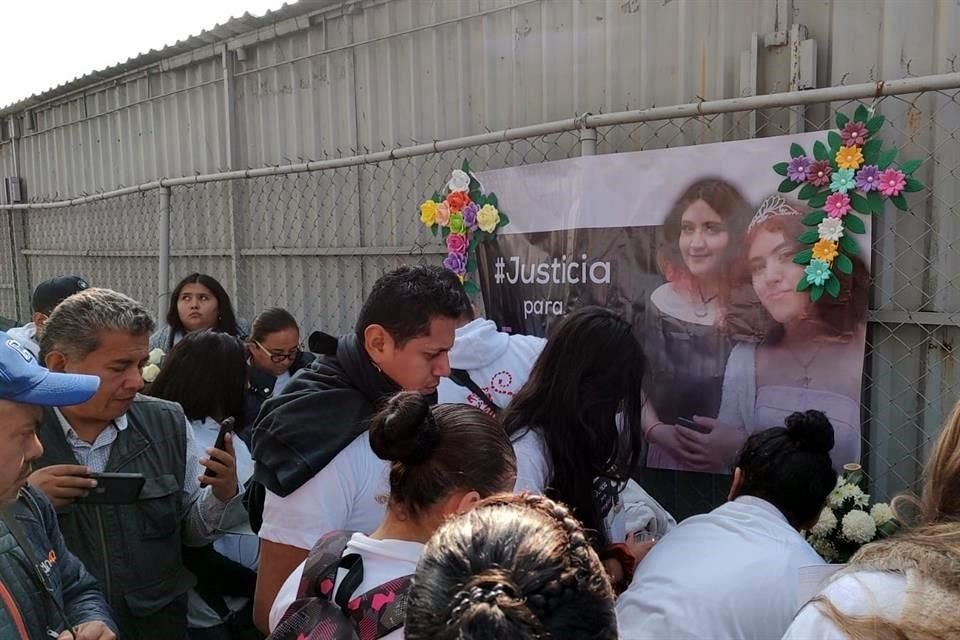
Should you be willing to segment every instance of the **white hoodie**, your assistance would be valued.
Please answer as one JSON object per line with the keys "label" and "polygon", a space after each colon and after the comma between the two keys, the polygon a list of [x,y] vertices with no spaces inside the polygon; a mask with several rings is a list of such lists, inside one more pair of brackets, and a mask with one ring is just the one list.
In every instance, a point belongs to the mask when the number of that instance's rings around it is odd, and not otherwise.
{"label": "white hoodie", "polygon": [[36,327],[32,322],[20,327],[11,328],[6,332],[8,336],[19,343],[34,355],[35,358],[39,358],[40,347],[36,341]]}
{"label": "white hoodie", "polygon": [[[466,370],[471,378],[498,407],[505,408],[527,380],[536,360],[546,344],[546,339],[524,335],[512,335],[498,331],[493,320],[476,319],[456,331],[455,343],[449,354],[450,368]],[[468,404],[487,410],[486,405],[469,390],[446,378],[442,378],[438,390],[439,403],[453,403]]]}

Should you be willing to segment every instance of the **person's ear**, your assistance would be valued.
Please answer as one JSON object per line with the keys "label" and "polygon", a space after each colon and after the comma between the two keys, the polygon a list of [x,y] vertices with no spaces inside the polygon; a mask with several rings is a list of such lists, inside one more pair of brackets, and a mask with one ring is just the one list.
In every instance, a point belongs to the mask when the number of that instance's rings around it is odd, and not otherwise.
{"label": "person's ear", "polygon": [[739,496],[743,482],[744,476],[741,468],[737,467],[734,472],[733,479],[729,493],[728,500],[732,501]]}
{"label": "person's ear", "polygon": [[366,327],[364,331],[364,346],[367,353],[373,361],[375,365],[380,366],[392,355],[393,345],[393,341],[390,335],[382,325],[377,324],[373,324]]}
{"label": "person's ear", "polygon": [[61,373],[66,371],[66,357],[62,352],[56,351],[45,354],[44,362],[42,363],[49,370],[53,372],[59,372]]}
{"label": "person's ear", "polygon": [[480,502],[481,498],[478,492],[474,491],[469,491],[463,495],[457,503],[455,513],[459,515],[469,511]]}

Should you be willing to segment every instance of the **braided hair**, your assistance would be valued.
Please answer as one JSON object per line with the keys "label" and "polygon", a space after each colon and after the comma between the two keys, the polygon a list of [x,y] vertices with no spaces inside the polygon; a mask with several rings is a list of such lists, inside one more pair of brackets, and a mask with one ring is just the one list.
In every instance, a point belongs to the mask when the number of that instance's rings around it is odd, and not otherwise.
{"label": "braided hair", "polygon": [[488,498],[467,514],[446,523],[428,543],[415,574],[408,601],[404,636],[410,640],[488,640],[548,638],[553,640],[578,639],[612,640],[617,638],[614,595],[601,563],[582,527],[566,507],[540,495],[502,495]]}

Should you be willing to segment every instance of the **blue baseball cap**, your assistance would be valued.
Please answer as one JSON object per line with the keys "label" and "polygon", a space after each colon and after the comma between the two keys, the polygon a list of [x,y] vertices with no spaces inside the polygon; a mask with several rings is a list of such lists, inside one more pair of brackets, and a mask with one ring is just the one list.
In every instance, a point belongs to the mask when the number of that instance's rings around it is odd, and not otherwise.
{"label": "blue baseball cap", "polygon": [[97,376],[77,374],[54,373],[40,365],[32,353],[5,333],[0,331],[0,399],[31,405],[48,406],[70,406],[84,403],[96,394],[100,381]]}

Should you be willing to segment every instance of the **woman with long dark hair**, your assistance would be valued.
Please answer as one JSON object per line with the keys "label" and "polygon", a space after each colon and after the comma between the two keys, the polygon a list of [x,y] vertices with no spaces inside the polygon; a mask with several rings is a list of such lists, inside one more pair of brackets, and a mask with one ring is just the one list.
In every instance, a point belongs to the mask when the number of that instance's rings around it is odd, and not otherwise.
{"label": "woman with long dark hair", "polygon": [[640,455],[641,445],[639,426],[645,356],[628,323],[609,310],[597,307],[586,307],[565,316],[554,329],[527,382],[508,407],[504,417],[504,425],[514,444],[518,462],[517,490],[541,493],[568,505],[589,531],[594,547],[604,556],[609,545],[627,543],[626,519],[621,494]]}
{"label": "woman with long dark hair", "polygon": [[[428,399],[418,392],[401,392],[389,400],[384,409],[371,420],[368,444],[379,458],[390,461],[389,498],[386,515],[377,529],[369,534],[335,532],[320,539],[306,560],[287,578],[270,611],[270,629],[278,640],[311,637],[335,638],[354,637],[359,624],[364,626],[362,637],[401,638],[405,596],[410,580],[427,541],[447,518],[468,511],[482,498],[511,489],[516,479],[515,458],[508,438],[493,418],[477,408],[456,403],[431,407]],[[373,606],[366,611],[366,601]]]}
{"label": "woman with long dark hair", "polygon": [[206,274],[194,273],[187,276],[178,283],[171,295],[166,320],[166,325],[151,336],[150,345],[151,349],[171,350],[186,334],[195,331],[210,330],[238,337],[245,337],[248,332],[239,324],[230,298],[223,286],[214,278]]}

